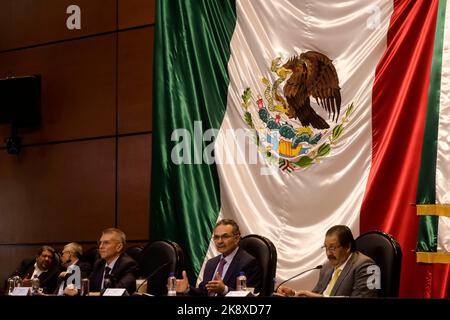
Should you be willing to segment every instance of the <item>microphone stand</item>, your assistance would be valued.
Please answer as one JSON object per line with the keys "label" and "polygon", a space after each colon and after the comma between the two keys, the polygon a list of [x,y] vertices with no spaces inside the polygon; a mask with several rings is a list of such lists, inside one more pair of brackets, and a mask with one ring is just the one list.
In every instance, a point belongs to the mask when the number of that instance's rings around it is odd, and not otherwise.
{"label": "microphone stand", "polygon": [[276,288],[274,291],[275,292],[277,292],[280,287],[287,282],[291,280],[308,272],[319,269],[322,269],[323,266],[321,265],[319,265],[313,268],[309,269],[308,269],[297,274],[280,283]]}
{"label": "microphone stand", "polygon": [[139,293],[139,289],[145,284],[147,284],[149,280],[153,278],[156,274],[169,264],[169,262],[166,262],[153,271],[136,289],[136,292],[132,295],[141,295],[141,293]]}

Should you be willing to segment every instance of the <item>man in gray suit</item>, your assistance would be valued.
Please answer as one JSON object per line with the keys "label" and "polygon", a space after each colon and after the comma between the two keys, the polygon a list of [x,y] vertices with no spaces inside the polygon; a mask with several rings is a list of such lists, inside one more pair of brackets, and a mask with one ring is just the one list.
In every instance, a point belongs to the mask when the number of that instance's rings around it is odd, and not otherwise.
{"label": "man in gray suit", "polygon": [[347,226],[341,225],[337,225],[330,228],[327,232],[325,238],[324,248],[328,259],[321,270],[319,279],[316,285],[312,291],[306,290],[302,290],[296,291],[291,288],[282,286],[278,289],[278,293],[287,296],[306,296],[311,297],[334,296],[373,297],[377,296],[377,291],[368,284],[369,277],[374,273],[371,270],[375,264],[374,260],[355,250],[355,242],[351,231]]}

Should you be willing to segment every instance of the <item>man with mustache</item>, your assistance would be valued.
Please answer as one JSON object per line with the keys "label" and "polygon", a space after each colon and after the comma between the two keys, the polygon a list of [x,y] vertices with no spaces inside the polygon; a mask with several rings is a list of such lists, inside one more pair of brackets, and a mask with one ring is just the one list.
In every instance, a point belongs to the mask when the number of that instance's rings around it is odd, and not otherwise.
{"label": "man with mustache", "polygon": [[52,247],[44,245],[40,248],[37,255],[35,259],[31,260],[24,260],[21,265],[19,270],[16,272],[22,279],[22,285],[27,287],[31,286],[32,280],[36,276],[40,281],[40,286],[44,291],[46,293],[52,293],[55,289],[59,271],[57,264],[55,262],[55,251]]}
{"label": "man with mustache", "polygon": [[241,237],[239,227],[235,221],[230,219],[224,219],[217,222],[213,232],[213,240],[216,248],[221,254],[207,261],[204,271],[203,279],[198,288],[190,287],[185,270],[182,274],[184,278],[177,280],[177,292],[192,295],[215,296],[222,296],[226,294],[230,291],[236,290],[236,278],[239,276],[240,272],[244,272],[247,278],[247,283],[248,287],[253,287],[255,292],[260,292],[262,283],[261,280],[261,268],[256,259],[239,246],[240,239]]}
{"label": "man with mustache", "polygon": [[323,248],[324,248],[328,259],[321,270],[318,282],[312,291],[306,290],[302,290],[296,291],[291,288],[282,286],[278,289],[278,293],[287,296],[306,296],[311,297],[334,296],[373,297],[377,297],[377,293],[375,289],[370,289],[367,282],[372,273],[368,272],[369,267],[375,265],[375,262],[367,256],[355,250],[355,241],[351,231],[347,226],[341,225],[337,225],[332,227],[327,231]]}

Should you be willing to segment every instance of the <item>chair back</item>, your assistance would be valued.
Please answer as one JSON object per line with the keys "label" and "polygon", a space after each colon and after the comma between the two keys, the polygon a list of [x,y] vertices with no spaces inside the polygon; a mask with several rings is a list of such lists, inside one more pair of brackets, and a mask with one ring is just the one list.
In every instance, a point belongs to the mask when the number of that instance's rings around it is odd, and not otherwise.
{"label": "chair back", "polygon": [[98,252],[98,247],[92,247],[87,250],[84,251],[82,256],[80,259],[80,260],[88,263],[92,266],[96,263],[94,262],[100,258],[100,256]]}
{"label": "chair back", "polygon": [[135,273],[136,277],[141,277],[140,263],[140,259],[144,246],[142,245],[131,245],[133,246],[129,246],[125,251],[126,254],[138,263],[138,268]]}
{"label": "chair back", "polygon": [[277,257],[277,252],[275,247],[272,242],[268,239],[262,236],[254,234],[250,234],[242,238],[240,242],[240,247],[256,258],[259,263],[261,267],[262,273],[262,290],[260,293],[261,296],[268,296],[272,295],[274,288],[274,281],[276,273]]}
{"label": "chair back", "polygon": [[167,295],[167,280],[170,272],[174,272],[177,278],[181,277],[182,270],[184,269],[184,256],[183,251],[177,243],[167,240],[160,240],[149,243],[142,251],[139,262],[141,275],[147,279],[147,292],[156,296]]}
{"label": "chair back", "polygon": [[378,291],[378,297],[398,297],[399,291],[402,254],[401,247],[394,237],[381,231],[370,231],[361,235],[355,239],[356,249],[366,255],[373,259],[380,269],[381,275],[381,287]]}
{"label": "chair back", "polygon": [[132,258],[137,262],[139,263],[142,252],[144,248],[144,246],[142,245],[133,245],[126,249],[126,254]]}

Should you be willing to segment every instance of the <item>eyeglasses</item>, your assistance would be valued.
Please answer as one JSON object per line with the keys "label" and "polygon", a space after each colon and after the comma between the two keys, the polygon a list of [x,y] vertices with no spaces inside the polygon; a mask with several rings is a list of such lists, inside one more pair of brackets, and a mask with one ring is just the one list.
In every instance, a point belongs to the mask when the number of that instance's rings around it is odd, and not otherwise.
{"label": "eyeglasses", "polygon": [[120,241],[114,240],[108,240],[104,241],[98,241],[97,243],[99,248],[102,245],[107,246],[114,243],[118,243]]}
{"label": "eyeglasses", "polygon": [[324,245],[320,248],[323,249],[326,251],[328,251],[334,253],[337,249],[341,247],[341,245],[327,247]]}
{"label": "eyeglasses", "polygon": [[222,235],[214,235],[213,238],[214,241],[219,241],[220,239],[225,240],[227,240],[237,235],[228,234],[226,233]]}

